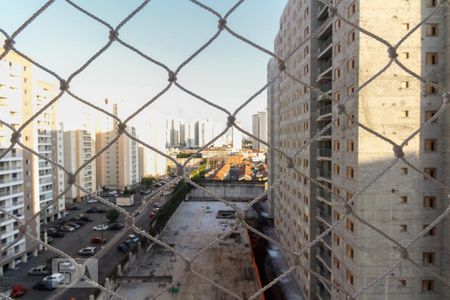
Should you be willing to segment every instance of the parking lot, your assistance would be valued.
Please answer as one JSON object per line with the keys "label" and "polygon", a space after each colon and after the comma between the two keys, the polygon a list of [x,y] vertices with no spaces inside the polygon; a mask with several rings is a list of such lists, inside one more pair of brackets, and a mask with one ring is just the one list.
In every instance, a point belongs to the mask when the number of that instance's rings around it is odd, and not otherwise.
{"label": "parking lot", "polygon": [[[108,224],[106,216],[106,213],[86,213],[86,211],[94,207],[100,209],[109,210],[108,206],[99,202],[95,203],[85,203],[77,204],[78,210],[68,210],[69,214],[63,219],[68,220],[79,214],[89,217],[92,221],[88,222],[71,232],[64,232],[64,237],[55,237],[50,245],[61,250],[73,257],[79,257],[78,252],[81,249],[88,246],[96,246],[98,251],[104,245],[91,243],[93,238],[104,239],[108,242],[123,231],[117,230],[112,230],[94,231],[92,227],[102,224]],[[67,299],[71,297],[76,297],[76,299],[87,299],[89,294],[92,293],[92,289],[59,289],[52,291],[41,291],[33,290],[33,287],[36,283],[41,282],[44,275],[36,276],[27,275],[28,270],[36,266],[50,264],[52,259],[57,257],[56,253],[48,251],[40,251],[38,256],[30,258],[27,262],[20,265],[14,270],[6,271],[4,275],[0,280],[1,287],[3,291],[8,287],[15,284],[23,285],[29,290],[22,299],[47,299],[51,297],[55,299]],[[113,245],[98,261],[99,273],[99,281],[103,282],[105,277],[110,275],[110,273],[126,254],[122,253],[117,250],[117,245],[126,238],[126,233],[123,238]],[[153,208],[150,204],[146,210],[136,217],[136,225],[148,230],[149,222],[149,215]],[[129,212],[135,211],[141,204],[141,201],[149,197],[136,193],[134,205],[130,207],[123,207]],[[165,203],[169,197],[162,196],[154,202]],[[57,224],[53,222],[42,226],[46,228],[54,228]],[[121,214],[116,222],[123,223],[123,217]]]}

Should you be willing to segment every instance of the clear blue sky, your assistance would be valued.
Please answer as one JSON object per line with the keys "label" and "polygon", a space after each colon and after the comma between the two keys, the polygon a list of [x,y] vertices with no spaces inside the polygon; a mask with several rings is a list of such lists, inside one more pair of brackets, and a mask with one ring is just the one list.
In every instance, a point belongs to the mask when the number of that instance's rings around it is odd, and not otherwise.
{"label": "clear blue sky", "polygon": [[[152,0],[145,8],[120,30],[120,37],[145,53],[174,69],[213,35],[217,28],[217,18],[187,0]],[[182,70],[178,77],[180,83],[208,99],[231,110],[236,107],[266,83],[266,64],[270,57],[236,39],[225,31],[215,42]],[[108,39],[108,29],[77,11],[64,1],[58,0],[16,38],[16,47],[37,61],[65,77],[78,67],[106,43]],[[106,98],[125,103],[129,114],[167,85],[167,75],[165,71],[140,57],[116,42],[99,58],[72,82],[71,89],[81,96],[94,102]],[[228,20],[228,25],[240,34],[269,49],[273,50],[273,40],[278,29],[279,19],[286,0],[246,0]],[[146,110],[156,109],[166,115],[189,119],[210,117],[219,123],[226,123],[224,114],[187,95],[175,87]],[[76,3],[115,26],[131,11],[143,1],[133,0],[77,0]],[[0,11],[0,27],[10,34],[46,1],[34,1],[17,0],[4,2]],[[251,114],[266,107],[266,95],[263,94],[238,115],[238,119],[250,130]],[[221,0],[206,0],[202,1],[223,14],[237,1]],[[72,98],[65,98],[62,103],[65,111],[70,111],[70,118],[76,120],[78,104]]]}

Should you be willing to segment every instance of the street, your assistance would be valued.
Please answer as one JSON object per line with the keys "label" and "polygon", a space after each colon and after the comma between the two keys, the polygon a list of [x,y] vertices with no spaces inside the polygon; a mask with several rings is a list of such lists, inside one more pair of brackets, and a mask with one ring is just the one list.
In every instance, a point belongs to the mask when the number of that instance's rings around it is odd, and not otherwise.
{"label": "street", "polygon": [[[109,276],[114,269],[122,260],[126,254],[122,253],[117,250],[117,245],[126,239],[127,235],[132,232],[125,229],[115,231],[111,230],[98,231],[94,231],[93,226],[101,224],[107,224],[106,213],[85,213],[90,208],[95,207],[99,209],[103,209],[107,211],[110,207],[100,202],[88,204],[88,203],[77,204],[80,210],[69,210],[70,214],[64,218],[67,220],[78,214],[84,214],[94,221],[89,222],[72,232],[65,232],[65,236],[61,238],[55,238],[50,245],[61,250],[73,257],[79,257],[78,252],[81,249],[88,246],[96,246],[98,250],[102,246],[90,244],[93,237],[105,238],[107,243],[105,246],[110,248],[103,256],[99,258],[98,265],[99,272],[98,277],[100,283],[103,284],[105,277]],[[53,291],[37,291],[32,289],[33,285],[41,281],[44,276],[31,276],[27,274],[28,270],[39,265],[45,265],[52,258],[59,257],[54,252],[48,250],[39,252],[38,256],[30,258],[27,262],[20,265],[14,270],[8,270],[0,279],[0,283],[3,291],[9,286],[16,284],[20,284],[27,288],[28,292],[21,299],[57,299],[68,299],[71,297],[78,299],[87,299],[89,295],[94,293],[96,289],[84,288],[60,288]],[[143,212],[135,217],[135,221],[136,226],[148,230],[149,222],[149,214],[152,210],[152,206],[150,203]],[[143,199],[148,199],[150,195],[143,196],[136,192],[134,205],[130,207],[124,207],[126,211],[131,212],[139,208]],[[108,242],[119,235],[124,236],[113,244],[115,245],[108,244]],[[169,197],[163,196],[153,202],[165,203]],[[53,227],[56,223],[49,223],[44,227],[49,228]],[[124,222],[124,218],[121,214],[117,222]]]}

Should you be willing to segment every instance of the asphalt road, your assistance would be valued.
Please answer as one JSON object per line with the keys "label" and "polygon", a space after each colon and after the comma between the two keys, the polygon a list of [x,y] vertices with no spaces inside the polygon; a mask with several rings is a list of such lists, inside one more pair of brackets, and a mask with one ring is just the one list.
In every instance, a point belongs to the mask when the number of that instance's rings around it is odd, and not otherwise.
{"label": "asphalt road", "polygon": [[[48,250],[39,252],[38,256],[30,258],[26,263],[23,263],[14,270],[8,270],[0,280],[1,287],[16,284],[20,284],[26,287],[29,291],[20,299],[70,299],[70,297],[75,297],[75,299],[88,299],[89,295],[95,292],[95,289],[83,288],[60,288],[53,291],[36,291],[32,289],[34,284],[41,281],[44,276],[33,276],[27,275],[28,270],[36,266],[44,264],[51,258],[58,257],[53,251]],[[78,250],[87,246],[95,246],[100,249],[100,245],[92,245],[90,242],[92,237],[97,236],[102,236],[102,231],[93,231],[93,226],[101,224],[107,223],[105,214],[94,213],[88,214],[84,212],[89,208],[94,207],[108,209],[107,205],[98,202],[93,204],[84,203],[79,205],[80,209],[71,211],[67,219],[80,213],[90,217],[93,221],[72,232],[67,232],[64,238],[55,238],[51,245],[52,246],[61,250],[73,257],[78,257]],[[103,285],[105,277],[109,275],[126,254],[119,252],[116,248],[118,244],[125,240],[129,232],[126,230],[117,231],[107,230],[103,232],[103,236],[107,241],[106,247],[110,248],[103,256],[99,258],[98,265],[99,272],[98,277],[101,284]],[[152,210],[151,204],[146,207],[146,210],[136,217],[136,226],[148,229],[149,223],[149,214]],[[135,210],[139,207],[144,196],[136,194],[134,206],[124,208],[130,212]],[[123,238],[113,244],[107,242],[121,234]],[[168,197],[163,196],[155,201],[162,203],[166,202]],[[123,222],[123,215],[118,218],[118,222]],[[52,227],[55,223],[50,223],[46,227]]]}

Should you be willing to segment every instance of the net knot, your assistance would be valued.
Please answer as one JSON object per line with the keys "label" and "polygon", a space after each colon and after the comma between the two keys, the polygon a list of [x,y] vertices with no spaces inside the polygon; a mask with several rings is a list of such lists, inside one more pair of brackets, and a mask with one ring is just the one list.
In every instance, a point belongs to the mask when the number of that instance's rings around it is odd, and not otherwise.
{"label": "net knot", "polygon": [[22,134],[18,131],[16,131],[11,134],[10,142],[13,144],[15,144],[19,142],[21,135]]}
{"label": "net knot", "polygon": [[169,72],[168,81],[171,82],[175,82],[177,81],[177,77],[175,73],[172,71]]}
{"label": "net knot", "polygon": [[292,169],[290,168],[294,168],[294,162],[293,158],[289,157],[287,159],[287,168]]}
{"label": "net knot", "polygon": [[15,43],[16,42],[12,39],[8,38],[9,39],[5,39],[3,47],[6,51],[9,51],[11,48],[12,50],[12,48]]}
{"label": "net knot", "polygon": [[237,211],[235,215],[236,223],[238,224],[242,224],[244,221],[244,213],[240,211],[238,213]]}
{"label": "net knot", "polygon": [[177,165],[177,170],[176,172],[177,176],[184,176],[184,169],[182,165]]}
{"label": "net knot", "polygon": [[116,30],[110,30],[109,33],[109,40],[112,41],[118,40],[117,39],[119,35],[119,32]]}
{"label": "net knot", "polygon": [[352,206],[348,203],[344,203],[344,211],[345,215],[347,215],[351,214],[353,210]]}
{"label": "net knot", "polygon": [[328,9],[329,17],[331,18],[335,17],[338,11],[336,7],[329,7]]}
{"label": "net knot", "polygon": [[407,250],[407,248],[403,247],[402,247],[398,249],[400,253],[400,257],[403,259],[409,259],[409,254]]}
{"label": "net knot", "polygon": [[75,184],[76,180],[76,176],[72,173],[70,173],[66,176],[68,176],[67,181],[68,184],[71,185]]}
{"label": "net knot", "polygon": [[282,60],[278,60],[278,67],[280,72],[282,72],[286,70],[286,65],[284,61]]}
{"label": "net knot", "polygon": [[123,134],[125,131],[127,127],[127,125],[123,123],[119,123],[118,126],[118,132],[119,134]]}
{"label": "net knot", "polygon": [[218,22],[218,28],[221,30],[223,30],[225,27],[227,23],[226,19],[220,19]]}
{"label": "net knot", "polygon": [[394,153],[397,159],[398,158],[403,158],[405,154],[404,155],[403,147],[398,145],[394,145],[393,148]]}
{"label": "net knot", "polygon": [[393,47],[389,47],[387,50],[389,58],[392,59],[396,58],[397,56],[398,58],[398,55],[395,48]]}
{"label": "net knot", "polygon": [[69,85],[68,82],[62,79],[60,81],[60,90],[63,91],[67,91],[69,89]]}
{"label": "net knot", "polygon": [[227,122],[227,127],[229,127],[233,126],[234,123],[236,119],[235,117],[230,115],[229,117],[228,115]]}

